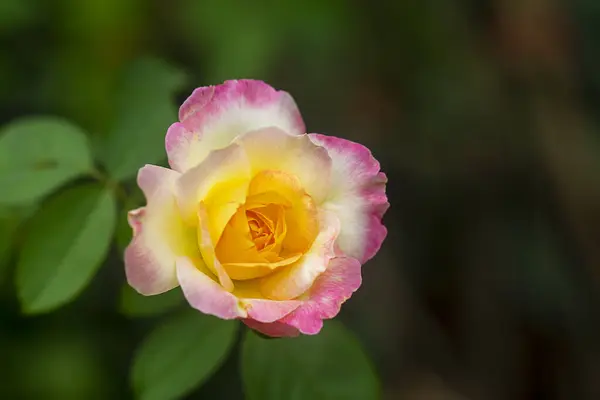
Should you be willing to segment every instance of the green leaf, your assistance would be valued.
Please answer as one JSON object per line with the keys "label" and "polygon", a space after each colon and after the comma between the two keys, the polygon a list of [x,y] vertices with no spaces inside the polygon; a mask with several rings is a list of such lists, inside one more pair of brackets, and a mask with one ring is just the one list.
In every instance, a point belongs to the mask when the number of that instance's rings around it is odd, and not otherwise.
{"label": "green leaf", "polygon": [[132,317],[142,317],[153,316],[164,313],[180,305],[183,301],[181,289],[176,288],[160,295],[148,296],[143,296],[137,292],[127,284],[122,287],[119,305],[119,309],[122,314]]}
{"label": "green leaf", "polygon": [[17,267],[17,288],[24,312],[39,313],[49,311],[62,305],[76,296],[89,282],[105,258],[109,248],[115,224],[116,214],[115,200],[111,192],[96,184],[89,184],[64,191],[50,199],[33,218],[27,235],[20,251]]}
{"label": "green leaf", "polygon": [[48,194],[68,181],[93,170],[93,164],[87,138],[82,130],[63,119],[52,117],[32,117],[17,120],[4,127],[0,133],[0,185],[2,192],[0,199],[0,204],[17,204],[30,203]]}
{"label": "green leaf", "polygon": [[[264,75],[274,59],[276,51],[287,43],[284,39],[286,32],[279,27],[286,26],[281,20],[281,11],[286,6],[280,7],[276,4],[271,5],[269,15],[262,12],[251,3],[241,2],[234,0],[220,0],[216,3],[196,1],[183,1],[179,9],[183,40],[187,40],[190,47],[204,50],[200,52],[192,52],[192,56],[196,55],[205,72],[203,76],[206,81],[214,84],[233,77],[257,78]],[[203,15],[203,24],[198,24],[196,15]],[[227,15],[227,26],[222,23],[222,15]]]}
{"label": "green leaf", "polygon": [[13,244],[14,237],[17,231],[20,221],[16,219],[10,218],[2,218],[0,221],[0,283],[3,281],[5,269],[8,265],[8,261],[10,257],[11,253],[11,249]]}
{"label": "green leaf", "polygon": [[132,373],[132,379],[133,385],[140,399],[147,400],[163,400],[180,398],[202,384],[225,360],[235,341],[238,322],[221,320],[214,317],[205,315],[193,310],[189,310],[177,315],[160,326],[147,337],[139,349],[134,361]]}
{"label": "green leaf", "polygon": [[25,220],[33,214],[36,208],[36,205],[26,205],[18,207],[4,207],[0,208],[0,283],[1,285],[6,275],[8,264],[13,254],[13,250],[15,246],[20,238],[21,230],[21,226],[24,220]]}
{"label": "green leaf", "polygon": [[26,26],[35,21],[39,9],[33,1],[29,0],[3,0],[0,4],[0,35]]}
{"label": "green leaf", "polygon": [[156,59],[147,58],[137,60],[124,71],[117,93],[116,116],[113,126],[106,139],[100,156],[109,173],[114,179],[123,180],[135,176],[139,168],[146,164],[157,164],[166,158],[164,140],[168,127],[177,120],[177,111],[172,98],[175,91],[182,87],[185,82],[185,77],[183,73],[162,61]]}
{"label": "green leaf", "polygon": [[379,383],[371,364],[357,340],[340,324],[334,321],[329,321],[318,335],[274,340],[266,340],[261,338],[252,331],[248,331],[243,344],[241,361],[242,377],[244,382],[247,398],[251,400],[278,400],[282,399],[297,400],[336,400],[366,400],[379,398]]}

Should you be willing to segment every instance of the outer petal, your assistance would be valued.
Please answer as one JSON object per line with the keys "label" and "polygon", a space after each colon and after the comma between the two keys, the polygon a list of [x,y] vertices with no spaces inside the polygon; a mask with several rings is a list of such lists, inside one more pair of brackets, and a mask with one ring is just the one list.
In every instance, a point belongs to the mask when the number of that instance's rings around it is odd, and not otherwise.
{"label": "outer petal", "polygon": [[249,327],[269,336],[276,337],[296,336],[300,333],[312,335],[319,333],[323,325],[323,320],[333,318],[339,313],[341,306],[361,285],[361,266],[358,260],[345,257],[336,257],[330,261],[327,271],[318,277],[309,291],[300,297],[304,299],[300,306],[286,316],[271,323],[260,322],[250,319],[244,319],[243,322]]}
{"label": "outer petal", "polygon": [[308,135],[291,135],[276,127],[270,127],[246,133],[236,139],[245,149],[249,159],[253,175],[266,170],[282,171],[288,174],[296,176],[299,180],[303,189],[318,203],[322,202],[326,197],[330,189],[332,165],[332,161],[326,149],[312,142]]}
{"label": "outer petal", "polygon": [[270,323],[278,320],[286,316],[299,307],[303,302],[295,300],[283,301],[277,301],[258,299],[242,299],[241,301],[245,308],[247,309],[248,317],[259,322],[266,323]]}
{"label": "outer petal", "polygon": [[334,244],[339,232],[339,221],[335,215],[331,213],[325,212],[321,214],[321,230],[314,242],[311,248],[300,260],[295,263],[280,269],[262,279],[260,289],[262,293],[266,298],[276,300],[287,300],[296,298],[309,289],[313,284],[316,278],[327,269],[329,262],[335,255],[335,251]]}
{"label": "outer petal", "polygon": [[250,80],[230,80],[220,85],[197,88],[180,108],[179,115],[180,122],[172,125],[167,132],[166,145],[170,166],[179,171],[184,171],[198,164],[213,150],[227,146],[239,134],[269,126],[276,126],[291,134],[305,134],[305,127],[295,102],[289,94],[283,91],[277,91],[262,81]]}
{"label": "outer petal", "polygon": [[380,166],[366,147],[350,141],[334,137],[317,134],[309,134],[311,140],[327,149],[332,160],[332,176],[330,190],[328,196],[321,206],[336,213],[341,222],[341,230],[337,243],[343,253],[357,259],[363,263],[374,256],[379,249],[388,232],[381,222],[383,215],[389,206],[385,192],[386,176],[380,172]]}
{"label": "outer petal", "polygon": [[194,242],[194,231],[189,236],[179,216],[173,193],[174,182],[180,174],[171,170],[151,165],[147,165],[139,170],[138,183],[147,198],[147,206],[141,209],[134,210],[129,213],[129,222],[133,229],[134,236],[124,255],[126,276],[130,285],[139,292],[145,295],[158,294],[169,290],[177,286],[177,280],[175,274],[175,260],[177,256],[197,254],[197,246]]}
{"label": "outer petal", "polygon": [[247,313],[235,296],[228,292],[213,279],[210,273],[199,258],[193,259],[185,257],[181,257],[177,259],[177,278],[184,294],[187,300],[192,307],[206,314],[214,315],[223,319],[247,318]]}
{"label": "outer petal", "polygon": [[263,323],[250,319],[244,319],[243,322],[245,324],[250,328],[262,333],[268,336],[275,337],[295,337],[299,335],[299,330],[287,324],[279,322],[267,323]]}
{"label": "outer petal", "polygon": [[287,324],[296,328],[301,332],[305,334],[317,334],[321,329],[323,325],[323,319],[330,319],[334,317],[339,313],[341,306],[360,286],[362,281],[361,276],[361,265],[359,261],[352,258],[342,257],[338,257],[331,260],[326,272],[321,275],[315,282],[308,293],[308,300],[304,301],[302,305],[292,313],[280,320],[279,322]]}

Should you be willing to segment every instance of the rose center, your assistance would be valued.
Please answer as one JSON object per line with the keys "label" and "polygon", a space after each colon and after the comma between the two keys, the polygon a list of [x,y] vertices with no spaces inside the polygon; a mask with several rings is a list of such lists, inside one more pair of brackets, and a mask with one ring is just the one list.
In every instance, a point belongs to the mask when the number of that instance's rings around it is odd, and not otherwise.
{"label": "rose center", "polygon": [[273,226],[274,224],[272,220],[266,215],[257,210],[247,210],[246,215],[248,222],[249,230],[253,241],[258,251],[263,249],[267,246],[274,243],[275,239]]}

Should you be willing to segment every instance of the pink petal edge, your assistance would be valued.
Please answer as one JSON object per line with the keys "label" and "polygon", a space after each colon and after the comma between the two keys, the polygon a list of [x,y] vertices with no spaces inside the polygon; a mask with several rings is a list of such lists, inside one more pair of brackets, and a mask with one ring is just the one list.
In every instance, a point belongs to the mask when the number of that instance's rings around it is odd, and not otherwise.
{"label": "pink petal edge", "polygon": [[364,246],[360,254],[351,254],[358,258],[360,262],[364,263],[373,257],[379,250],[387,234],[387,230],[380,220],[390,206],[385,192],[387,180],[386,174],[380,171],[380,164],[373,156],[369,149],[358,143],[336,137],[313,133],[309,135],[314,142],[323,146],[330,152],[334,170],[338,170],[339,176],[349,180],[347,184],[352,188],[346,196],[358,196],[362,199],[365,222]]}
{"label": "pink petal edge", "polygon": [[295,310],[286,316],[272,323],[264,323],[249,319],[243,319],[244,323],[251,328],[269,336],[275,337],[296,336],[300,333],[311,335],[319,333],[323,325],[323,320],[333,318],[339,313],[341,306],[360,286],[362,281],[361,274],[361,265],[358,260],[346,257],[339,257],[331,260],[326,272],[319,276],[307,294],[308,298]]}
{"label": "pink petal edge", "polygon": [[[196,88],[179,109],[179,121],[170,126],[165,137],[165,143],[170,165],[175,169],[181,171],[186,169],[185,161],[181,160],[192,142],[202,140],[206,134],[224,135],[223,129],[215,128],[215,124],[224,124],[231,127],[225,130],[230,136],[226,142],[232,141],[235,136],[273,124],[285,129],[291,134],[305,134],[305,126],[297,106],[292,97],[286,91],[278,91],[262,81],[246,79],[240,80],[229,80],[219,85]],[[265,119],[265,112],[270,118]],[[230,120],[229,124],[225,121]]]}
{"label": "pink petal edge", "polygon": [[[216,316],[223,319],[229,319],[246,318],[248,314],[236,296],[228,292],[221,286],[207,275],[198,269],[194,262],[186,257],[179,257],[176,262],[177,272],[177,278],[185,297],[190,305],[202,313]],[[202,261],[196,259],[195,263],[201,263]]]}
{"label": "pink petal edge", "polygon": [[[144,222],[147,217],[148,207],[142,207],[128,212],[128,222],[133,231],[133,238],[124,251],[124,261],[126,278],[131,287],[143,295],[151,295],[163,293],[177,286],[174,267],[174,256],[172,265],[165,263],[163,258],[157,256],[157,249],[145,243]],[[143,192],[149,204],[167,202],[171,196],[170,188],[175,180],[179,175],[177,172],[164,168],[152,165],[146,165],[139,170],[137,180],[139,186]]]}

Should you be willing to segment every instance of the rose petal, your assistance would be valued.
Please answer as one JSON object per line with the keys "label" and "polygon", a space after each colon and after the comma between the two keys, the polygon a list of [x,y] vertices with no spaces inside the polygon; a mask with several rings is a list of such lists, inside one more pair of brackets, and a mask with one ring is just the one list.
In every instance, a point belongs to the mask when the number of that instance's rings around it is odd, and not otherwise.
{"label": "rose petal", "polygon": [[310,288],[317,277],[326,270],[330,259],[335,256],[334,244],[339,232],[339,221],[335,215],[331,213],[325,212],[321,214],[320,223],[321,229],[310,250],[297,262],[288,266],[281,268],[273,273],[261,279],[261,284],[260,289],[262,293],[266,298],[276,300],[287,300],[295,298],[299,296]]}
{"label": "rose petal", "polygon": [[[319,225],[317,208],[314,201],[306,192],[296,176],[279,170],[265,170],[256,174],[250,183],[248,190],[247,206],[253,202],[263,198],[281,204],[286,204],[285,219],[287,227],[286,236],[282,241],[282,246],[290,253],[303,253],[309,249],[318,233]],[[276,193],[281,200],[274,198],[273,193]]]}
{"label": "rose petal", "polygon": [[278,322],[268,323],[262,323],[255,320],[249,319],[242,319],[243,323],[252,329],[271,337],[295,337],[299,335],[299,330],[287,324]]}
{"label": "rose petal", "polygon": [[200,259],[192,259],[185,257],[181,257],[176,260],[177,272],[177,278],[185,297],[191,306],[203,313],[213,315],[223,319],[227,319],[246,318],[248,314],[234,295],[228,292],[220,285],[210,277],[210,273]]}
{"label": "rose petal", "polygon": [[318,203],[325,199],[330,189],[332,162],[326,149],[312,142],[308,135],[291,135],[276,127],[270,127],[243,134],[236,139],[245,149],[249,159],[253,175],[267,170],[282,171],[299,179],[301,188]]}
{"label": "rose petal", "polygon": [[299,307],[303,302],[295,300],[283,301],[277,301],[258,299],[242,299],[241,302],[247,310],[248,318],[264,323],[270,323],[278,320],[286,316]]}
{"label": "rose petal", "polygon": [[319,276],[307,294],[309,300],[303,301],[302,305],[293,312],[279,321],[294,327],[304,334],[318,334],[322,327],[324,319],[331,319],[339,313],[341,306],[361,285],[361,265],[358,260],[346,257],[338,257],[331,260],[326,272]]}
{"label": "rose petal", "polygon": [[248,160],[243,148],[235,143],[225,148],[211,152],[202,163],[189,170],[178,179],[176,187],[177,193],[177,198],[181,213],[185,221],[192,226],[197,223],[197,206],[201,201],[205,204],[209,220],[209,229],[212,241],[217,242],[225,226],[241,204],[245,202],[247,190],[250,180],[250,169]]}
{"label": "rose petal", "polygon": [[363,263],[374,256],[377,252],[387,234],[387,230],[380,221],[389,206],[385,192],[386,176],[380,172],[380,166],[367,148],[357,143],[334,137],[317,134],[309,134],[311,140],[315,143],[323,146],[327,149],[332,160],[332,174],[330,190],[327,199],[322,205],[326,209],[335,212],[340,219],[341,229],[337,243],[343,253],[357,259]]}
{"label": "rose petal", "polygon": [[305,127],[295,102],[289,94],[283,91],[277,91],[262,81],[252,80],[229,80],[220,85],[197,88],[180,108],[179,116],[180,122],[172,125],[167,132],[165,143],[171,167],[179,171],[186,171],[199,163],[213,150],[225,147],[237,136],[246,132],[269,126],[276,126],[291,134],[305,134]]}
{"label": "rose petal", "polygon": [[237,263],[233,262],[229,263],[223,263],[223,267],[227,272],[228,275],[237,280],[247,280],[265,276],[272,272],[274,270],[293,263],[301,258],[303,254],[295,254],[276,262]]}
{"label": "rose petal", "polygon": [[171,170],[151,165],[147,165],[138,172],[138,183],[145,195],[148,203],[146,207],[135,210],[129,212],[128,219],[133,229],[133,239],[125,251],[124,258],[126,275],[129,284],[139,292],[145,295],[159,294],[178,286],[175,271],[175,260],[177,256],[197,254],[197,246],[191,238],[180,218],[173,193],[173,186],[180,173]]}
{"label": "rose petal", "polygon": [[217,257],[215,253],[215,247],[210,234],[208,224],[208,215],[204,203],[200,202],[198,206],[198,216],[199,222],[198,237],[198,241],[200,252],[205,263],[212,272],[217,275],[220,284],[226,291],[231,292],[234,287],[233,282]]}

